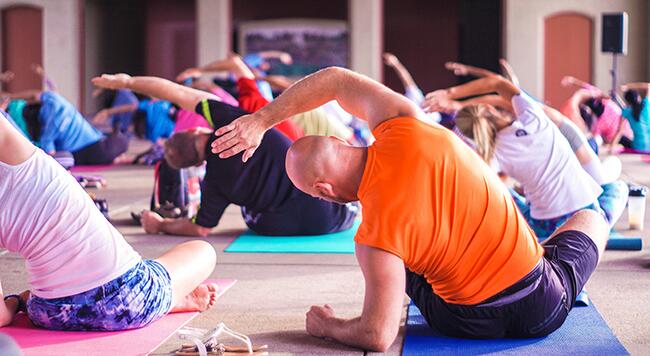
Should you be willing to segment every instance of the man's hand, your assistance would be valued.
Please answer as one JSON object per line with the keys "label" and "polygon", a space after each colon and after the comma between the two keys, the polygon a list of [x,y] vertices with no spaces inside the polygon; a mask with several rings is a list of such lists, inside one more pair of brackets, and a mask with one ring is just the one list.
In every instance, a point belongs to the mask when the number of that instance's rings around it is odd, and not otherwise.
{"label": "man's hand", "polygon": [[202,75],[202,71],[197,68],[188,68],[182,72],[176,77],[176,81],[181,83],[185,81],[186,79],[197,78],[201,76]]}
{"label": "man's hand", "polygon": [[148,210],[143,210],[141,214],[141,223],[145,231],[150,234],[156,234],[161,232],[160,226],[163,221],[163,217],[156,213]]}
{"label": "man's hand", "polygon": [[336,320],[334,310],[327,304],[323,306],[312,306],[310,310],[306,314],[306,331],[311,335],[315,337],[322,338],[327,337],[332,322]]}
{"label": "man's hand", "polygon": [[264,134],[268,129],[261,117],[256,114],[252,114],[242,116],[229,124],[215,131],[215,136],[221,136],[212,142],[212,152],[219,155],[219,157],[223,159],[231,157],[243,151],[244,151],[242,159],[244,163],[252,156],[261,143]]}
{"label": "man's hand", "polygon": [[110,89],[120,89],[127,88],[132,79],[130,75],[123,73],[109,75],[111,74],[104,74],[99,77],[94,77],[91,81],[94,85],[101,88]]}

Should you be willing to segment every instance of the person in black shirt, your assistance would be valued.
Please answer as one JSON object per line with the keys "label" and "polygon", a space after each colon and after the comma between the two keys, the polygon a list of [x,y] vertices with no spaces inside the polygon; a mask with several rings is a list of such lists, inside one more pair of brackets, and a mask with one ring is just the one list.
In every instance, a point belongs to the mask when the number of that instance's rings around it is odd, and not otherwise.
{"label": "person in black shirt", "polygon": [[[244,163],[240,155],[226,159],[222,159],[210,153],[210,144],[215,138],[212,130],[201,128],[175,133],[165,144],[165,159],[171,167],[178,169],[200,164],[207,160],[206,173],[201,192],[201,206],[195,219],[165,219],[152,212],[143,212],[142,222],[146,232],[206,236],[218,223],[228,204],[240,205],[246,224],[256,233],[268,235],[310,235],[337,232],[351,227],[357,212],[357,207],[353,205],[344,205],[328,202],[314,198],[297,189],[288,178],[285,167],[286,153],[291,143],[289,139],[274,129],[268,131],[264,136],[255,156]],[[144,94],[170,101],[187,110],[194,110],[205,117],[215,130],[226,125],[248,112],[219,101],[215,95],[179,85],[161,78],[149,77],[131,77],[125,74],[105,75],[92,80],[96,86],[112,89],[126,88]]]}

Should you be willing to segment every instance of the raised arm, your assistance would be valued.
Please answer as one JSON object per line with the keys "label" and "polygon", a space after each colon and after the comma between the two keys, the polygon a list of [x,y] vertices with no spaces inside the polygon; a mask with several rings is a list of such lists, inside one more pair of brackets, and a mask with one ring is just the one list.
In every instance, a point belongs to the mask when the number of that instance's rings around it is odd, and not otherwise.
{"label": "raised arm", "polygon": [[102,76],[93,78],[92,83],[98,87],[108,89],[128,89],[146,95],[169,101],[181,107],[186,110],[193,112],[196,106],[200,101],[206,99],[221,100],[213,94],[181,85],[162,78],[154,77],[132,77],[127,74],[116,74],[112,75],[104,74]]}
{"label": "raised arm", "polygon": [[512,97],[520,93],[520,89],[507,79],[497,75],[482,78],[457,86],[446,89],[437,90],[428,94],[422,106],[426,108],[434,108],[440,105],[440,102],[445,102],[451,100],[457,100],[463,98],[488,94],[496,92],[505,102],[510,102]]}
{"label": "raised arm", "polygon": [[417,85],[412,77],[410,73],[404,66],[401,62],[394,54],[387,52],[383,54],[384,63],[388,66],[394,69],[400,80],[405,88],[413,87],[417,87]]}
{"label": "raised arm", "polygon": [[95,124],[101,123],[107,120],[110,116],[118,114],[136,111],[138,108],[138,104],[125,104],[119,106],[103,109],[98,112],[92,119],[91,121]]}
{"label": "raised arm", "polygon": [[195,78],[207,73],[216,72],[229,72],[234,75],[236,79],[243,78],[255,79],[255,75],[247,65],[243,61],[239,55],[233,55],[220,60],[214,61],[202,67],[191,68],[187,69],[179,74],[176,79],[178,82],[182,82],[189,78]]}
{"label": "raised arm", "polygon": [[36,74],[40,76],[42,80],[43,86],[46,90],[53,91],[57,91],[57,88],[55,84],[47,74],[42,66],[38,64],[33,63],[31,67],[32,71]]}
{"label": "raised arm", "polygon": [[509,80],[516,86],[519,87],[519,80],[514,70],[510,64],[506,59],[502,58],[499,61],[499,62],[501,69],[502,75]]}
{"label": "raised arm", "polygon": [[456,62],[445,62],[445,68],[451,71],[458,76],[465,76],[469,75],[481,78],[484,77],[497,76],[498,74],[488,70],[481,68]]}
{"label": "raised arm", "polygon": [[254,114],[243,116],[216,131],[216,135],[220,137],[212,143],[212,153],[219,153],[221,158],[227,158],[244,151],[243,160],[247,160],[259,145],[265,131],[282,121],[297,114],[312,110],[332,100],[337,100],[344,110],[357,117],[368,121],[371,130],[385,120],[400,116],[410,116],[421,119],[426,121],[426,115],[410,100],[369,78],[349,70],[337,67],[329,67],[308,76],[297,82],[272,102]]}
{"label": "raised arm", "polygon": [[629,90],[635,90],[640,92],[642,96],[650,97],[650,83],[642,82],[632,82],[634,83],[629,83],[622,85],[619,87],[621,92],[625,92]]}

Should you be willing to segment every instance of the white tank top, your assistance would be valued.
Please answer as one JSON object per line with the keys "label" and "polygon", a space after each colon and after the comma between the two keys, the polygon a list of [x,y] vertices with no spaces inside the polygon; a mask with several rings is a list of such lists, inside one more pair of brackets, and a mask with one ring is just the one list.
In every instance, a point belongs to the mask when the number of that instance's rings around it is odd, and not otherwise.
{"label": "white tank top", "polygon": [[30,158],[18,165],[13,166],[0,162],[0,246],[25,257],[32,293],[36,296],[49,299],[74,295],[100,286],[120,276],[136,265],[142,259],[98,210],[89,196],[69,173],[62,168],[55,160],[37,148]]}

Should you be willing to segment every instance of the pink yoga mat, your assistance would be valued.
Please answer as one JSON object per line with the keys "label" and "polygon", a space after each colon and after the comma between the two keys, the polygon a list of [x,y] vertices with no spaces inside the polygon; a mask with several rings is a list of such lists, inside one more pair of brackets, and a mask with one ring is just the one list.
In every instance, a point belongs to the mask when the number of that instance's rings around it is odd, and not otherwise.
{"label": "pink yoga mat", "polygon": [[113,167],[115,165],[89,165],[85,166],[75,166],[70,169],[70,171],[74,173],[83,172],[99,172],[107,170]]}
{"label": "pink yoga mat", "polygon": [[[35,327],[24,314],[20,313],[9,327],[0,328],[0,333],[6,333],[17,342],[25,356],[47,356],[118,355],[130,356],[135,355],[147,355],[155,350],[177,331],[199,314],[194,312],[169,314],[157,321],[141,329],[115,332],[92,332],[54,331],[42,329]],[[215,280],[207,280],[206,283],[215,283],[219,285],[219,296],[223,295],[227,290],[235,284],[236,280],[230,279],[217,279]]]}

